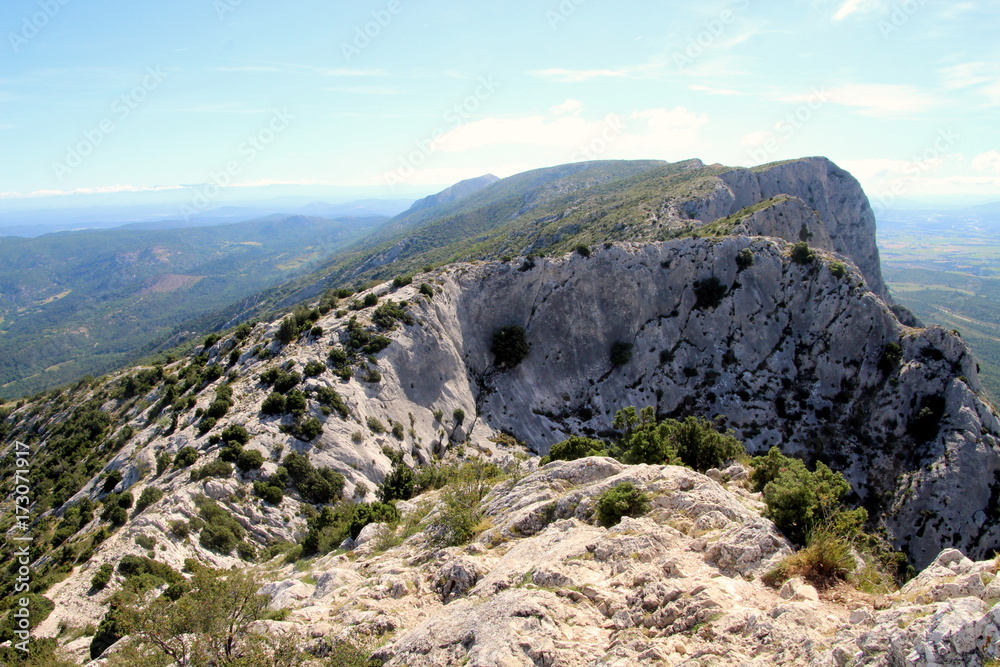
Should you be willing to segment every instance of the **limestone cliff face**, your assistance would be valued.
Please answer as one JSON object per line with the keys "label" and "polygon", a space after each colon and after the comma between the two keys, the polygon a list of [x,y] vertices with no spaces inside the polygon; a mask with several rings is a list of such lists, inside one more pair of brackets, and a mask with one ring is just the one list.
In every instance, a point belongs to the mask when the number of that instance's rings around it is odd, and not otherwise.
{"label": "limestone cliff face", "polygon": [[[874,511],[885,510],[889,530],[922,566],[949,544],[985,555],[1000,543],[1000,533],[990,508],[1000,464],[997,415],[976,395],[980,388],[972,355],[957,336],[938,329],[904,328],[855,268],[839,278],[824,258],[803,266],[787,257],[788,243],[772,239],[728,238],[724,240],[689,240],[631,248],[612,247],[586,258],[576,255],[541,262],[524,272],[518,263],[457,267],[442,275],[441,294],[419,310],[423,325],[412,343],[390,347],[385,356],[405,393],[418,402],[445,390],[444,376],[457,397],[467,391],[477,406],[479,425],[512,434],[541,453],[570,434],[609,432],[615,411],[629,405],[654,406],[661,415],[721,415],[754,452],[774,447],[809,458],[820,458],[843,470]],[[492,332],[506,325],[524,326],[532,347],[528,358],[514,370],[496,369],[490,349]],[[716,304],[699,304],[695,284],[715,278],[726,292]],[[633,346],[630,362],[613,367],[608,351],[619,341]],[[754,254],[753,266],[739,268],[736,255],[746,248]],[[902,357],[896,365],[885,352],[892,343],[901,345]]]}

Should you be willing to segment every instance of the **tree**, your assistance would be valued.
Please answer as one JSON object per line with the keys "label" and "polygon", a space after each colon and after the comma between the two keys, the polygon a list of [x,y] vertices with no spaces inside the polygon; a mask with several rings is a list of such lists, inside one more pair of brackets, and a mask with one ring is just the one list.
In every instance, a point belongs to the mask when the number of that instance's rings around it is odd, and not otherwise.
{"label": "tree", "polygon": [[310,657],[296,647],[290,638],[273,637],[251,630],[252,623],[267,617],[270,597],[258,593],[260,583],[253,574],[240,571],[216,571],[201,567],[192,578],[190,591],[173,600],[163,594],[150,600],[147,595],[124,590],[117,601],[116,618],[118,635],[130,637],[125,646],[110,657],[109,667],[133,667],[214,665],[232,667],[273,665],[287,667],[301,664]]}
{"label": "tree", "polygon": [[524,328],[516,325],[502,327],[494,332],[492,339],[492,352],[498,365],[513,368],[519,364],[528,356],[530,348]]}

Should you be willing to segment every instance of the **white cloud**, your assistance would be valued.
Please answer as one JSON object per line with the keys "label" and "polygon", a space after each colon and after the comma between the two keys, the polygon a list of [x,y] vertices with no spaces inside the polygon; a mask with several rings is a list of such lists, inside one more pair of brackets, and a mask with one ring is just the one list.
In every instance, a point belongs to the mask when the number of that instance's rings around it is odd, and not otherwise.
{"label": "white cloud", "polygon": [[182,185],[156,186],[112,185],[98,187],[80,188],[68,190],[39,190],[25,193],[11,192],[0,192],[0,199],[21,199],[43,197],[96,194],[110,194],[128,192],[149,192],[184,189]]}
{"label": "white cloud", "polygon": [[988,67],[984,62],[970,62],[943,68],[937,70],[942,79],[945,88],[949,90],[957,90],[990,82],[993,78],[986,74]]}
{"label": "white cloud", "polygon": [[726,96],[742,96],[745,94],[739,91],[730,89],[718,88],[701,84],[691,84],[688,89],[696,91],[703,92],[708,94]]}
{"label": "white cloud", "polygon": [[562,83],[576,83],[605,78],[625,78],[630,79],[643,78],[640,74],[645,68],[638,66],[630,66],[616,69],[602,69],[580,70],[553,68],[529,71],[529,75]]}
{"label": "white cloud", "polygon": [[570,114],[576,114],[583,108],[583,104],[581,101],[573,99],[568,99],[561,104],[554,106],[550,109],[550,112],[557,115]]}
{"label": "white cloud", "polygon": [[862,12],[871,12],[879,7],[879,0],[845,0],[833,17],[833,21],[840,21],[855,13]]}
{"label": "white cloud", "polygon": [[[862,115],[882,118],[904,116],[924,112],[938,105],[939,99],[913,86],[897,84],[861,84],[853,83],[822,90],[822,101],[857,108]],[[798,95],[780,98],[780,101],[795,102],[805,102],[814,101],[815,92],[808,95]]]}
{"label": "white cloud", "polygon": [[1000,151],[994,150],[975,156],[971,163],[972,168],[978,171],[1000,174]]}

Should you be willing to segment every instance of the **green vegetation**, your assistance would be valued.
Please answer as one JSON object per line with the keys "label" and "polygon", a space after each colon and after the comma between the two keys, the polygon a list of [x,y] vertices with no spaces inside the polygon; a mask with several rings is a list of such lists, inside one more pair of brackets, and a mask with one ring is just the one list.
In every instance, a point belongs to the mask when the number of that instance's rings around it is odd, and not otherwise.
{"label": "green vegetation", "polygon": [[618,524],[624,516],[636,517],[646,513],[649,509],[649,499],[647,495],[629,482],[623,482],[603,492],[599,497],[595,505],[595,516],[601,525],[608,527]]}
{"label": "green vegetation", "polygon": [[[91,646],[91,656],[96,657],[121,636],[129,635],[133,640],[109,656],[109,667],[157,667],[168,664],[215,665],[222,667],[295,667],[318,659],[299,648],[292,636],[263,634],[251,629],[255,622],[281,616],[268,609],[270,597],[256,593],[262,584],[252,573],[236,571],[219,571],[197,566],[190,580],[151,599],[133,586],[126,586],[112,597],[111,605]],[[335,641],[332,654],[314,663],[330,667],[369,667],[367,655],[355,646]]]}
{"label": "green vegetation", "polygon": [[695,305],[695,309],[713,309],[717,307],[728,292],[728,288],[721,284],[720,280],[717,277],[714,276],[695,282],[693,287],[696,300]]}
{"label": "green vegetation", "polygon": [[290,453],[283,459],[282,466],[286,471],[292,484],[306,502],[317,504],[323,504],[333,502],[340,499],[345,482],[344,476],[328,468],[315,468],[305,455],[294,453]]}
{"label": "green vegetation", "polygon": [[203,496],[196,500],[200,518],[205,522],[199,537],[199,544],[205,548],[227,556],[244,543],[245,531],[236,519],[216,502]]}
{"label": "green vegetation", "polygon": [[595,439],[579,436],[571,436],[570,438],[552,446],[546,462],[543,458],[543,464],[549,461],[561,460],[570,461],[591,456],[607,456],[608,452],[604,442]]}
{"label": "green vegetation", "polygon": [[148,486],[142,492],[136,502],[136,511],[137,513],[142,511],[149,506],[160,500],[164,494],[162,490],[158,487]]}
{"label": "green vegetation", "polygon": [[626,463],[669,464],[681,464],[703,472],[714,467],[721,467],[725,462],[745,457],[745,450],[740,442],[731,434],[718,432],[711,423],[702,418],[690,416],[681,421],[671,419],[657,420],[653,409],[647,406],[637,413],[633,406],[617,412],[613,425],[622,435],[612,451]]}
{"label": "green vegetation", "polygon": [[101,375],[157,351],[178,332],[212,330],[237,314],[215,314],[230,305],[308,270],[320,261],[373,231],[382,219],[345,219],[336,221],[298,217],[293,225],[275,225],[274,221],[253,221],[239,224],[168,230],[117,229],[59,233],[35,238],[0,238],[0,279],[7,301],[0,311],[4,333],[0,341],[0,397],[12,397],[75,381],[86,374]]}
{"label": "green vegetation", "polygon": [[516,325],[502,327],[493,333],[491,350],[497,365],[512,369],[519,365],[528,355],[530,351],[530,345],[527,340],[527,336],[523,327]]}
{"label": "green vegetation", "polygon": [[813,263],[816,258],[816,253],[804,240],[793,244],[790,255],[793,262],[802,265],[808,265]]}
{"label": "green vegetation", "polygon": [[626,341],[619,341],[612,344],[609,354],[609,359],[613,366],[617,367],[626,365],[631,361],[633,352],[633,343]]}

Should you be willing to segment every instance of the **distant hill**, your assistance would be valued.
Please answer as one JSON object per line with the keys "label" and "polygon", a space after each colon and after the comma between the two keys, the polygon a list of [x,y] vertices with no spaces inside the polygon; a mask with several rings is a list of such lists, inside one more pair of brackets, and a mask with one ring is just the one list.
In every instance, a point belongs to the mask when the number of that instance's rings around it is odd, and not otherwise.
{"label": "distant hill", "polygon": [[191,333],[188,322],[304,272],[353,241],[366,236],[386,219],[381,217],[329,219],[301,216],[273,216],[246,223],[175,230],[122,229],[56,233],[36,238],[1,238],[0,248],[0,396],[11,397],[69,381],[86,374],[99,374],[117,368],[164,344],[180,342]]}

